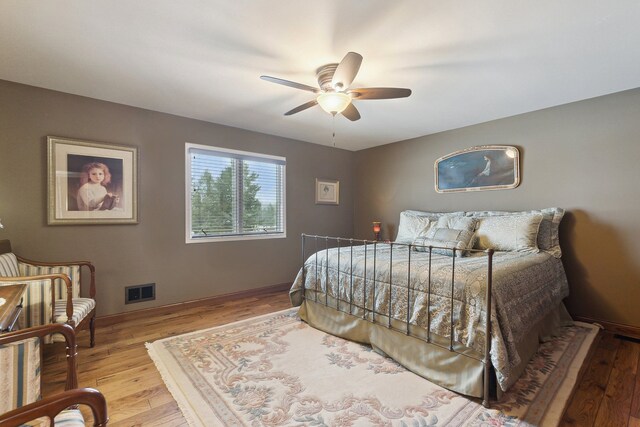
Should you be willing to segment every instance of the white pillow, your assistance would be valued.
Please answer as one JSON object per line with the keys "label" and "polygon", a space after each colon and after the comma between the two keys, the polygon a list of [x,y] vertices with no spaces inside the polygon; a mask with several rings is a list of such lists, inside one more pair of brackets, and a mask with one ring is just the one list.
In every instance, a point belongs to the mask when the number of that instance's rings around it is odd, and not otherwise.
{"label": "white pillow", "polygon": [[411,244],[416,238],[422,234],[426,234],[432,222],[428,216],[417,215],[407,212],[403,212],[400,214],[400,218],[397,236],[395,242],[398,243]]}
{"label": "white pillow", "polygon": [[448,214],[443,216],[438,219],[436,227],[441,228],[459,230],[467,230],[473,232],[476,227],[476,222],[477,222],[475,218]]}
{"label": "white pillow", "polygon": [[432,227],[425,236],[420,236],[413,242],[415,246],[414,250],[428,252],[428,246],[434,246],[433,253],[449,256],[453,256],[453,249],[456,248],[456,256],[467,256],[467,249],[472,249],[474,234],[471,230],[443,228]]}
{"label": "white pillow", "polygon": [[555,207],[540,210],[522,211],[518,212],[498,211],[478,211],[466,212],[466,216],[477,218],[492,216],[535,214],[537,213],[542,214],[543,218],[538,232],[537,245],[539,249],[548,253],[557,258],[560,258],[562,254],[559,242],[559,226],[565,212],[564,209]]}
{"label": "white pillow", "polygon": [[406,210],[402,211],[412,215],[421,216],[426,216],[432,219],[432,220],[436,220],[440,217],[445,215],[460,216],[465,216],[466,211],[448,212],[434,212],[428,211],[410,210]]}
{"label": "white pillow", "polygon": [[539,252],[537,241],[538,231],[543,218],[541,214],[524,214],[519,215],[491,216],[479,219],[479,224],[476,230],[476,248],[481,249],[492,249],[500,251],[512,251],[531,252],[535,253]]}

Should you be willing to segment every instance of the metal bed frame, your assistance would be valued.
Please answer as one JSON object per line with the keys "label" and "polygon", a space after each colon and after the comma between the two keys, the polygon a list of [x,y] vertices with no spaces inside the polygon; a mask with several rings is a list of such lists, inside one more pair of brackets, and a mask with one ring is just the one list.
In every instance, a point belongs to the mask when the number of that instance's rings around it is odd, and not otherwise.
{"label": "metal bed frame", "polygon": [[[353,316],[353,273],[349,280],[349,298],[348,311],[340,309],[340,280],[338,280],[338,287],[335,307],[329,304],[328,286],[329,266],[327,261],[325,267],[325,281],[326,285],[324,299],[318,297],[318,279],[318,252],[324,250],[328,261],[329,242],[335,242],[334,248],[338,248],[337,263],[337,268],[340,273],[340,248],[350,247],[349,266],[349,271],[353,272],[353,248],[355,243],[359,246],[364,246],[363,309],[362,319],[371,323],[381,325],[375,322],[375,315],[387,315],[387,328],[421,340],[427,343],[447,350],[462,356],[471,358],[483,364],[483,397],[482,404],[488,408],[490,404],[490,389],[491,363],[490,357],[491,343],[491,305],[493,258],[494,250],[467,249],[464,251],[487,254],[487,262],[486,305],[485,310],[486,316],[484,356],[480,358],[458,351],[454,347],[454,342],[465,347],[462,343],[454,340],[454,296],[456,253],[461,251],[454,248],[387,242],[383,243],[390,245],[389,258],[389,285],[391,294],[391,285],[394,247],[406,248],[408,252],[407,280],[406,284],[407,294],[407,309],[406,330],[401,330],[391,325],[392,315],[392,301],[390,293],[388,314],[377,312],[375,307],[376,291],[377,245],[382,242],[377,241],[314,235],[302,233],[302,264],[303,268],[307,259],[305,249],[305,240],[311,240],[315,241],[315,282],[314,297],[311,301]],[[450,335],[448,347],[435,342],[431,338],[431,266],[433,249],[444,249],[453,251],[452,262],[450,312]],[[410,324],[411,264],[411,253],[415,247],[425,248],[428,253],[429,267],[427,294],[427,334],[426,339],[411,333]],[[367,251],[369,246],[373,246],[373,301],[372,307],[369,311],[366,306],[367,278]],[[318,242],[324,240],[324,248],[319,247]],[[367,315],[367,311],[371,313],[370,320]],[[341,243],[348,243],[348,246],[342,246]],[[305,293],[307,289],[303,286]]]}

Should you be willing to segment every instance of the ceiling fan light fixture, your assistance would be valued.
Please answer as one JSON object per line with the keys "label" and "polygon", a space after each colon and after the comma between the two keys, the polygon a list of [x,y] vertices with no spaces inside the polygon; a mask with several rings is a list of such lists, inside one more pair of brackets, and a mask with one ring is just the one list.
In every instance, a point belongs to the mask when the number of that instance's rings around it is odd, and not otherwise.
{"label": "ceiling fan light fixture", "polygon": [[322,66],[316,70],[316,76],[319,88],[279,78],[263,75],[261,79],[274,83],[315,93],[315,98],[286,112],[284,116],[289,116],[313,107],[319,104],[323,110],[334,116],[339,114],[351,121],[356,121],[361,118],[360,113],[352,101],[356,99],[361,100],[386,99],[404,98],[411,95],[411,90],[404,88],[386,87],[350,88],[357,74],[363,59],[360,54],[353,52],[348,52],[340,63],[332,63]]}
{"label": "ceiling fan light fixture", "polygon": [[345,93],[339,92],[328,92],[320,94],[317,98],[318,103],[324,111],[333,115],[338,114],[345,110],[351,102],[351,97]]}

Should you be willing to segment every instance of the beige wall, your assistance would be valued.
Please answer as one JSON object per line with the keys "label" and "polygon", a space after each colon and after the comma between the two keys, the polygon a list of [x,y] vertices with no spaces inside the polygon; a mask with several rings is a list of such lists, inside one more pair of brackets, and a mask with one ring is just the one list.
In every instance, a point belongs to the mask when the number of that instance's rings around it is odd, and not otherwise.
{"label": "beige wall", "polygon": [[[351,235],[353,229],[352,152],[243,130],[12,83],[0,80],[0,213],[5,229],[0,231],[0,239],[11,239],[15,251],[23,256],[44,260],[90,259],[97,266],[99,314],[103,315],[189,300],[293,281],[300,264],[300,236],[301,232],[346,236]],[[236,242],[185,244],[184,142],[211,145],[287,157],[287,238]],[[139,200],[140,224],[134,225],[46,226],[47,177],[46,135],[132,145],[139,147]],[[340,179],[340,206],[314,205],[315,177]],[[157,300],[124,306],[124,286],[156,282]]]}
{"label": "beige wall", "polygon": [[[394,237],[401,209],[445,211],[493,209],[516,210],[560,206],[569,210],[561,226],[562,248],[572,293],[567,303],[573,314],[640,327],[640,193],[636,187],[640,182],[640,89],[624,92],[353,153],[302,142],[2,81],[0,81],[0,217],[5,225],[0,237],[11,239],[17,253],[37,259],[92,259],[98,270],[100,316],[292,281],[300,262],[300,232],[345,236],[371,237],[370,221],[383,220],[384,238]],[[185,245],[184,240],[184,145],[188,142],[287,156],[287,239]],[[46,139],[47,135],[135,145],[140,149],[139,225],[82,226],[46,226]],[[517,145],[521,151],[522,184],[516,190],[447,194],[437,194],[433,187],[433,161],[458,149],[487,144]],[[314,180],[317,176],[341,180],[341,202],[339,207],[314,204]],[[124,286],[157,282],[157,301],[124,306]]]}
{"label": "beige wall", "polygon": [[[355,232],[358,237],[371,237],[370,224],[373,220],[383,221],[385,238],[395,237],[400,210],[407,209],[442,211],[471,210],[519,210],[559,206],[569,211],[561,225],[561,243],[571,291],[567,304],[572,314],[640,327],[640,155],[640,89],[628,91],[379,147],[356,153],[355,190]],[[433,165],[436,159],[452,152],[473,146],[490,144],[515,145],[521,150],[521,185],[513,190],[439,194],[435,192]]]}

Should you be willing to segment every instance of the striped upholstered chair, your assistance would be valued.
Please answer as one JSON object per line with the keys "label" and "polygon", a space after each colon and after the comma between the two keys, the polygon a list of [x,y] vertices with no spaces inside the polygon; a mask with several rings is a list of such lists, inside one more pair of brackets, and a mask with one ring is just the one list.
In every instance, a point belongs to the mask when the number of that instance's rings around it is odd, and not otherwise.
{"label": "striped upholstered chair", "polygon": [[[52,426],[68,427],[85,426],[84,417],[76,405],[88,405],[93,414],[94,426],[105,426],[107,422],[107,406],[103,395],[97,389],[77,389],[75,332],[71,326],[64,324],[50,324],[0,335],[0,409],[0,425],[4,427],[23,426]],[[40,339],[51,334],[63,336],[66,342],[67,360],[67,371],[65,391],[40,400],[41,372],[41,354]]]}
{"label": "striped upholstered chair", "polygon": [[[65,262],[53,263],[33,261],[18,256],[11,252],[11,246],[9,240],[0,240],[0,286],[25,282],[28,286],[23,299],[23,309],[19,319],[20,328],[32,327],[52,323],[66,323],[78,330],[90,328],[90,344],[92,348],[95,344],[95,324],[96,306],[95,295],[96,291],[94,266],[88,261]],[[89,270],[90,276],[89,298],[80,297],[81,274],[84,266]],[[45,338],[45,343],[64,340],[58,334]]]}

